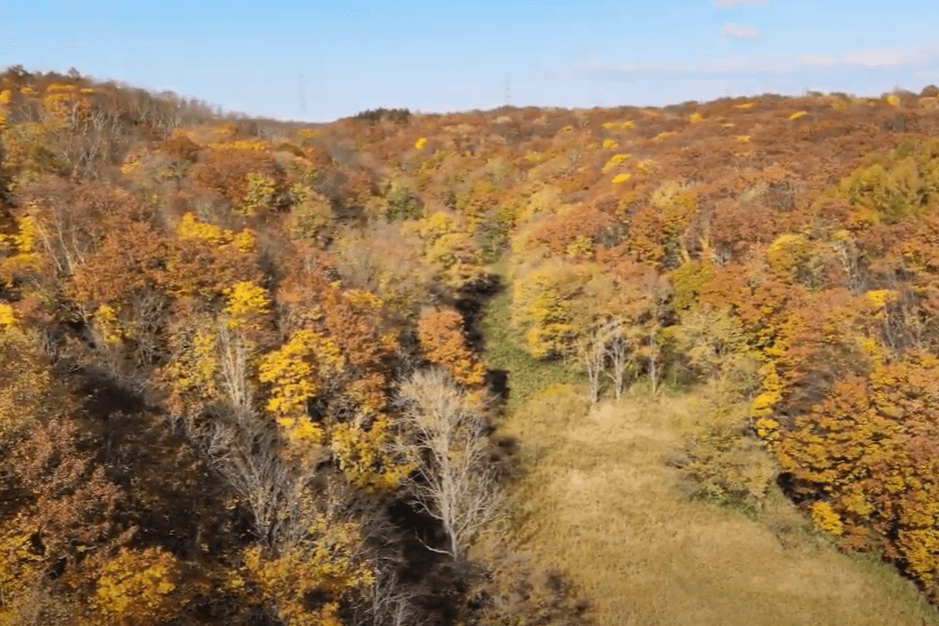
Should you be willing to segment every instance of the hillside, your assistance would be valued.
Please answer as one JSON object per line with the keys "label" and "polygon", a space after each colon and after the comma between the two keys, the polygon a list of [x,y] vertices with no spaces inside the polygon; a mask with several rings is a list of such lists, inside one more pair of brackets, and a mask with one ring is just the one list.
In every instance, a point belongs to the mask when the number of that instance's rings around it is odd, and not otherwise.
{"label": "hillside", "polygon": [[441,115],[381,109],[320,126],[223,115],[200,102],[70,75],[30,75],[17,66],[0,75],[0,379],[0,624],[281,624],[285,625],[528,624],[934,623],[939,569],[939,435],[933,415],[939,404],[936,235],[939,216],[939,88],[860,99],[844,94],[771,95],[665,107],[574,110],[519,108]]}

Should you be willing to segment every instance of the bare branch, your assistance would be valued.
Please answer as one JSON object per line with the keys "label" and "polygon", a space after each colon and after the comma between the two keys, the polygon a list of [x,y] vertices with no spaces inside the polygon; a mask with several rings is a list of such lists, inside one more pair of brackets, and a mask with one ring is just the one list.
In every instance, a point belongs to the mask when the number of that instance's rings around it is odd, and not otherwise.
{"label": "bare branch", "polygon": [[400,396],[405,405],[405,419],[415,435],[407,450],[418,469],[408,484],[415,499],[429,514],[441,523],[449,539],[449,545],[446,551],[456,562],[465,560],[465,552],[485,526],[500,516],[502,495],[495,472],[488,460],[488,442],[484,435],[486,424],[465,391],[455,385],[442,370],[435,369],[416,372],[401,387]]}

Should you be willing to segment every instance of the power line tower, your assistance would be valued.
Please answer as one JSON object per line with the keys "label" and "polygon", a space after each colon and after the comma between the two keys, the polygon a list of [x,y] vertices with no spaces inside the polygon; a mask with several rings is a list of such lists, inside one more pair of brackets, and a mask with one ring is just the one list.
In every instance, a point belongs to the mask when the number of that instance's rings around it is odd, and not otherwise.
{"label": "power line tower", "polygon": [[298,91],[301,113],[305,116],[305,105],[304,90],[303,75],[301,74],[298,81]]}
{"label": "power line tower", "polygon": [[506,106],[511,106],[511,88],[510,75],[506,75],[505,82],[505,96]]}

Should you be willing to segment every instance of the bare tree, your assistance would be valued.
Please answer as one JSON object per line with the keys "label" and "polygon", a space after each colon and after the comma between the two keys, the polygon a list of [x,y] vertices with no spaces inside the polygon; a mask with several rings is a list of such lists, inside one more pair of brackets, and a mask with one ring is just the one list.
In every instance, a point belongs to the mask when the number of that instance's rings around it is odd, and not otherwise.
{"label": "bare tree", "polygon": [[610,325],[602,321],[591,326],[588,331],[578,337],[575,348],[576,359],[583,365],[588,377],[588,401],[594,403],[598,401],[600,396],[602,375],[605,371],[608,344],[610,332]]}
{"label": "bare tree", "polygon": [[431,616],[422,611],[418,601],[422,594],[415,586],[403,584],[396,572],[396,564],[379,563],[369,596],[354,609],[352,623],[356,626],[422,626],[430,623]]}
{"label": "bare tree", "polygon": [[417,503],[431,516],[440,522],[448,538],[447,549],[427,548],[449,555],[459,564],[465,561],[466,551],[486,525],[497,518],[501,509],[502,495],[494,469],[488,462],[488,442],[484,435],[486,424],[465,391],[453,383],[443,370],[433,369],[415,372],[400,388],[400,397],[405,407],[404,418],[413,433],[413,439],[406,448],[417,468],[408,485]]}
{"label": "bare tree", "polygon": [[659,392],[664,369],[664,355],[662,331],[664,327],[664,319],[671,293],[671,288],[667,278],[657,275],[653,275],[644,281],[641,287],[647,299],[647,311],[642,328],[644,338],[638,351],[645,359],[647,372],[653,395]]}
{"label": "bare tree", "polygon": [[219,388],[223,390],[216,409],[208,420],[185,419],[184,423],[188,434],[199,446],[215,468],[241,497],[252,513],[255,531],[268,548],[296,544],[305,534],[303,499],[315,471],[316,462],[303,463],[283,454],[283,446],[275,425],[261,416],[255,408],[253,389],[249,370],[250,344],[236,331],[231,331],[223,320],[218,326]]}
{"label": "bare tree", "polygon": [[606,353],[608,368],[605,372],[612,382],[615,396],[618,400],[622,395],[626,381],[626,376],[635,354],[630,348],[627,336],[627,323],[622,320],[615,320],[610,324],[606,344]]}

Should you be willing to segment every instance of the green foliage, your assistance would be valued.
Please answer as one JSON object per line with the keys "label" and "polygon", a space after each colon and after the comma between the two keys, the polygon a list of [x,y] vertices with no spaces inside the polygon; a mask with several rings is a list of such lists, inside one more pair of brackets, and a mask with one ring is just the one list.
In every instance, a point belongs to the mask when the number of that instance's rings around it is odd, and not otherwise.
{"label": "green foliage", "polygon": [[580,381],[583,375],[573,370],[562,361],[547,361],[533,357],[524,347],[521,337],[512,329],[511,318],[511,294],[503,293],[492,299],[488,304],[481,323],[481,329],[485,338],[485,363],[488,370],[505,372],[508,377],[508,407],[519,407],[540,391],[552,385],[572,381]]}
{"label": "green foliage", "polygon": [[411,116],[410,110],[405,108],[399,108],[387,109],[381,106],[380,108],[367,110],[357,113],[353,118],[357,120],[375,123],[385,119],[395,123],[402,124],[407,122]]}
{"label": "green foliage", "polygon": [[697,423],[685,437],[684,458],[680,464],[688,482],[688,492],[692,498],[706,500],[754,514],[762,508],[775,473],[775,468],[767,453],[756,439],[749,434],[747,426],[748,400],[733,389],[733,385],[717,383],[712,385],[702,401]]}
{"label": "green foliage", "polygon": [[501,205],[498,209],[490,213],[476,228],[476,237],[485,260],[489,262],[496,262],[509,246],[511,233],[519,210],[513,206]]}
{"label": "green foliage", "polygon": [[334,217],[331,203],[327,198],[304,186],[293,186],[291,190],[291,201],[293,205],[285,225],[287,233],[294,239],[321,247],[328,245],[332,238],[334,227]]}
{"label": "green foliage", "polygon": [[393,188],[386,197],[387,207],[386,217],[391,221],[395,221],[416,219],[421,216],[421,205],[420,198],[413,192],[406,188]]}
{"label": "green foliage", "polygon": [[685,310],[693,307],[696,303],[703,287],[713,279],[713,268],[707,261],[703,262],[688,260],[669,274],[674,287],[673,307],[677,310]]}
{"label": "green foliage", "polygon": [[244,198],[241,204],[241,210],[245,215],[250,216],[255,215],[259,210],[268,209],[272,206],[277,188],[277,182],[270,176],[268,175],[251,172],[246,175],[247,187]]}
{"label": "green foliage", "polygon": [[939,201],[939,141],[933,139],[926,141],[908,141],[884,156],[875,157],[872,163],[860,168],[840,182],[835,193],[848,201],[851,205],[890,225],[910,216],[920,216],[937,205]]}

